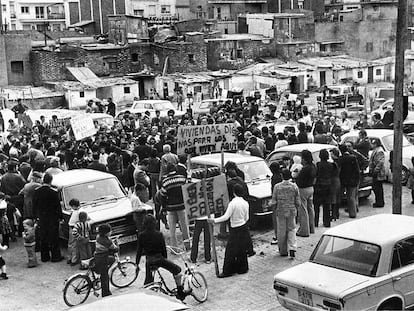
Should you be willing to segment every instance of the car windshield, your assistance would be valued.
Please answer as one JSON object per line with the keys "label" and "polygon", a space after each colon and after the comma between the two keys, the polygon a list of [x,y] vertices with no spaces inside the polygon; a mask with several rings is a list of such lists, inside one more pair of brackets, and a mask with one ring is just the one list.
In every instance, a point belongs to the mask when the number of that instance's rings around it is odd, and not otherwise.
{"label": "car windshield", "polygon": [[72,199],[76,198],[80,201],[82,205],[103,201],[125,197],[125,195],[116,178],[106,178],[108,179],[103,179],[75,185],[64,188],[63,190],[65,202],[65,206],[69,206],[68,202]]}
{"label": "car windshield", "polygon": [[329,92],[332,94],[339,94],[341,89],[337,87],[329,87]]}
{"label": "car windshield", "polygon": [[393,98],[394,96],[394,89],[383,89],[379,91],[378,96],[380,98]]}
{"label": "car windshield", "polygon": [[[391,151],[393,150],[393,135],[395,134],[389,134],[391,135],[384,136],[382,139],[384,147],[386,150]],[[402,142],[402,146],[405,147],[409,146],[411,145],[407,138],[404,136],[403,135]]]}
{"label": "car windshield", "polygon": [[174,109],[174,105],[173,107],[172,103],[168,102],[163,102],[159,103],[154,103],[154,105],[153,105],[155,110],[163,111],[166,110]]}
{"label": "car windshield", "polygon": [[375,276],[377,271],[381,251],[380,247],[374,244],[338,237],[328,235],[324,235],[321,239],[310,258],[310,262],[327,266],[334,268],[368,276]]}
{"label": "car windshield", "polygon": [[239,168],[244,172],[245,176],[245,182],[250,182],[259,180],[266,179],[272,176],[272,174],[269,168],[264,161],[255,161],[253,162],[241,163],[237,164],[238,168]]}

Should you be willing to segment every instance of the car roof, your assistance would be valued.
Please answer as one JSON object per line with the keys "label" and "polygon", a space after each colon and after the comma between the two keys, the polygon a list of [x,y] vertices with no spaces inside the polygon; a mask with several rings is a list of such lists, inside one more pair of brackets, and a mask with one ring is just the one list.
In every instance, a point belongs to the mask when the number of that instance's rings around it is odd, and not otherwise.
{"label": "car roof", "polygon": [[294,144],[285,146],[278,148],[272,152],[272,154],[280,151],[284,152],[288,151],[293,152],[305,150],[308,150],[313,153],[319,151],[323,149],[333,149],[337,148],[336,146],[327,144],[311,143],[301,143],[297,144]]}
{"label": "car roof", "polygon": [[113,174],[107,173],[95,170],[87,169],[73,169],[75,170],[70,170],[59,173],[53,176],[52,185],[58,187],[64,187],[91,182],[92,181],[105,179],[110,178],[116,178]]}
{"label": "car roof", "polygon": [[[375,136],[378,137],[382,137],[387,136],[391,134],[393,134],[393,130],[389,129],[366,129],[367,135],[369,137]],[[342,137],[344,138],[346,137],[358,135],[359,131],[360,130],[354,130],[350,132],[343,135]]]}
{"label": "car roof", "polygon": [[[237,164],[253,162],[258,161],[264,161],[262,158],[254,156],[242,155],[234,153],[226,153],[225,151],[224,156],[224,164],[225,164],[229,161],[231,161]],[[199,164],[206,164],[220,166],[221,164],[221,153],[213,153],[211,154],[210,154],[198,156],[191,158],[191,162],[193,162]]]}
{"label": "car roof", "polygon": [[391,214],[379,214],[377,215],[371,216],[351,221],[328,230],[324,232],[324,235],[330,235],[352,239],[371,243],[379,245],[383,245],[399,241],[410,236],[414,236],[414,217],[410,216]]}
{"label": "car roof", "polygon": [[146,104],[163,103],[171,103],[171,102],[167,100],[163,100],[159,99],[161,100],[142,100],[134,101],[133,105],[134,104],[138,104],[136,103],[142,104]]}

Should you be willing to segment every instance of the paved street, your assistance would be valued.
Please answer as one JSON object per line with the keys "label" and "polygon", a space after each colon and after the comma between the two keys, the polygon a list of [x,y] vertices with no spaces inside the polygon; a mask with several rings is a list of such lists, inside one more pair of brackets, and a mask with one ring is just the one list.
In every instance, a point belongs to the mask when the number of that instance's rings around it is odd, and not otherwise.
{"label": "paved street", "polygon": [[[278,272],[307,260],[314,246],[325,229],[320,226],[310,238],[299,238],[298,245],[297,259],[292,260],[278,256],[277,247],[270,245],[273,231],[254,232],[253,240],[257,254],[249,259],[249,273],[224,279],[217,279],[214,275],[214,264],[207,265],[202,260],[201,253],[199,257],[200,261],[199,270],[203,272],[207,278],[210,292],[208,301],[203,304],[198,304],[191,296],[185,301],[196,310],[282,310],[276,299],[272,284],[273,276]],[[66,278],[80,271],[76,268],[68,266],[65,262],[57,263],[41,263],[39,267],[32,269],[25,268],[26,256],[21,240],[17,243],[12,243],[10,251],[5,254],[10,279],[6,281],[0,281],[1,310],[61,310],[66,308],[62,298],[63,283]],[[391,184],[385,184],[386,207],[382,209],[375,209],[371,208],[373,195],[367,200],[361,202],[358,217],[364,217],[378,213],[391,213]],[[410,192],[404,187],[403,192],[403,214],[414,216],[414,207],[411,203]],[[137,290],[142,286],[144,273],[141,272],[138,280],[129,288],[121,290],[112,289],[113,294],[117,295]],[[350,220],[341,208],[340,220],[332,223],[333,227]],[[220,269],[223,261],[224,248],[222,242],[218,241],[218,249]],[[132,246],[122,252],[122,256],[129,255],[134,259],[134,248]],[[98,299],[92,296],[87,301],[91,302]],[[144,267],[142,259],[141,266],[142,272]]]}

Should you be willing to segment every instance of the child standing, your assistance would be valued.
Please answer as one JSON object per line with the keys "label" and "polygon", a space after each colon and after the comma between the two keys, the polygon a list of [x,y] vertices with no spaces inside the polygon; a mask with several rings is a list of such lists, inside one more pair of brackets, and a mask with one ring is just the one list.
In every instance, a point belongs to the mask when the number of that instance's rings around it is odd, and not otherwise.
{"label": "child standing", "polygon": [[114,253],[118,252],[118,248],[110,238],[111,232],[111,226],[108,224],[103,224],[98,227],[98,235],[96,241],[95,253],[96,271],[101,275],[101,279],[102,297],[112,295],[109,288],[109,279],[108,270],[110,266],[114,263],[115,259],[113,255]]}
{"label": "child standing", "polygon": [[6,264],[1,254],[4,252],[8,249],[8,246],[0,244],[0,267],[1,271],[0,278],[4,279],[8,279],[6,272]]}
{"label": "child standing", "polygon": [[9,242],[10,236],[12,232],[12,229],[7,216],[7,204],[5,200],[1,198],[1,192],[0,194],[0,233],[2,236],[2,244],[6,246],[7,247],[9,246]]}
{"label": "child standing", "polygon": [[28,257],[28,268],[36,267],[37,265],[37,261],[35,249],[36,244],[35,239],[35,228],[34,223],[32,219],[27,219],[23,221],[23,225],[24,231],[23,233],[24,243]]}
{"label": "child standing", "polygon": [[296,179],[303,166],[301,163],[301,157],[297,155],[293,156],[293,163],[290,169],[292,177],[293,180],[297,180]]}
{"label": "child standing", "polygon": [[68,251],[68,254],[67,263],[72,265],[72,266],[76,265],[80,262],[79,261],[76,244],[77,242],[73,235],[73,229],[76,224],[79,220],[80,208],[80,203],[78,199],[74,198],[69,201],[69,205],[72,210],[72,213],[68,223],[69,227]]}
{"label": "child standing", "polygon": [[[90,236],[91,226],[88,220],[88,216],[86,212],[83,211],[79,213],[79,220],[76,224],[73,229],[72,235],[76,241],[76,252],[79,257],[80,261],[88,259],[92,257],[91,247],[89,243],[90,241]],[[88,268],[81,265],[81,269],[86,269]]]}

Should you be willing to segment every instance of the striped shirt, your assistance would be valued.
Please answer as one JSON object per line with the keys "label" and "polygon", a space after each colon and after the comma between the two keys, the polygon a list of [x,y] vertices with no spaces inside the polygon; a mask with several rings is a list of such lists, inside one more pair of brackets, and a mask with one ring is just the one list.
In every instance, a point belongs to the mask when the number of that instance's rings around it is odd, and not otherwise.
{"label": "striped shirt", "polygon": [[89,238],[89,234],[91,230],[91,226],[89,222],[77,222],[72,231],[74,238],[77,239],[81,237],[85,238]]}

